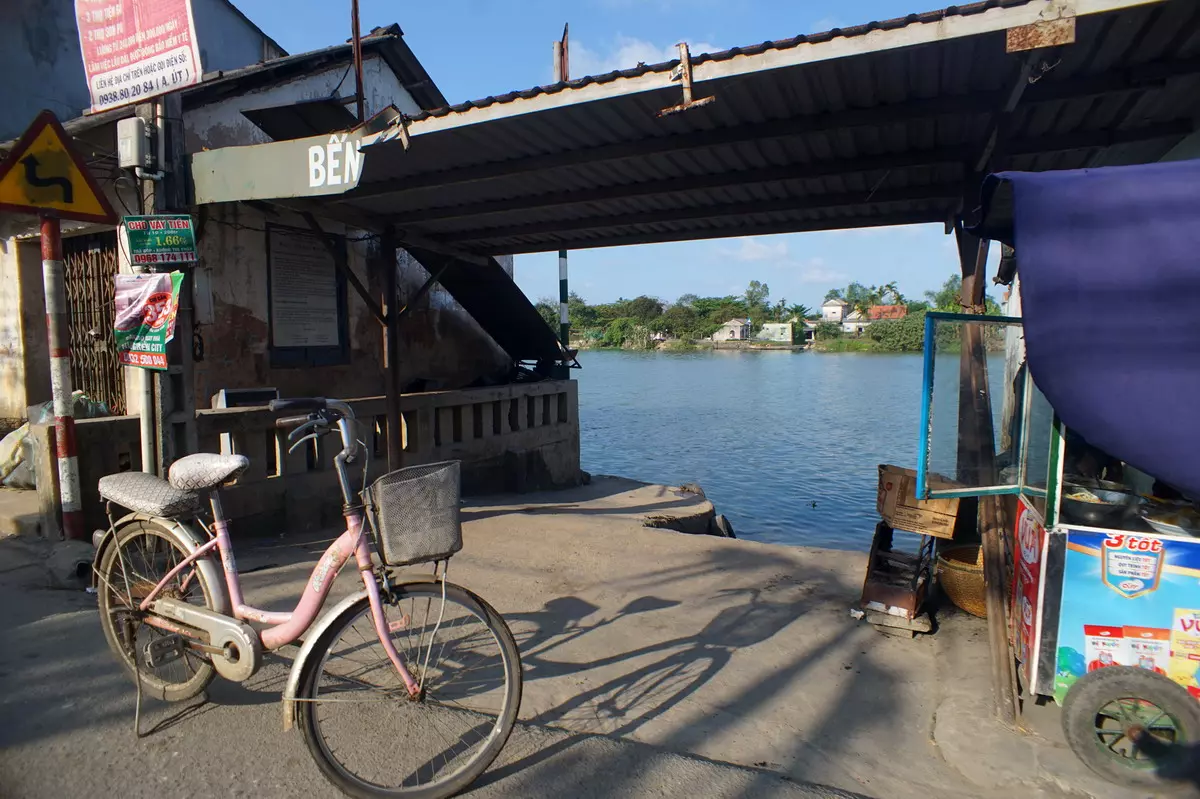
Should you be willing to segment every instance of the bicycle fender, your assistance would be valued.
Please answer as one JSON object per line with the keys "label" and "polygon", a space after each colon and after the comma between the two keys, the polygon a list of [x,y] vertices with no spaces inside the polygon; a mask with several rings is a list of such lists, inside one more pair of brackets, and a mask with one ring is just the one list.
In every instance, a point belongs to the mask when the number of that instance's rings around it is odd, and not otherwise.
{"label": "bicycle fender", "polygon": [[[306,632],[303,644],[293,663],[282,697],[284,731],[291,730],[296,723],[296,695],[304,668],[310,657],[314,655],[316,643],[338,618],[359,602],[367,600],[368,594],[364,588],[345,598],[320,617]],[[321,653],[315,653],[318,657]]]}
{"label": "bicycle fender", "polygon": [[[147,521],[152,522],[164,529],[188,552],[192,553],[206,542],[206,538],[189,523],[181,520],[158,517],[140,513],[131,513],[118,520],[103,536],[97,545],[93,563],[92,583],[95,587],[100,562],[107,548],[111,546],[117,531],[128,524],[138,521]],[[195,561],[196,569],[201,572],[210,590],[214,610],[225,615],[232,615],[232,608],[224,575],[213,558],[206,556]]]}

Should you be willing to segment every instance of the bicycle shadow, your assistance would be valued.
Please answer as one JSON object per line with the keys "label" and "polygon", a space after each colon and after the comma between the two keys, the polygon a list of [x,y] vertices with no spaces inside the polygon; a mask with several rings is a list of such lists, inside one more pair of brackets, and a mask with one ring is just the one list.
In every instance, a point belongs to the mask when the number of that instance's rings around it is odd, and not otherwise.
{"label": "bicycle shadow", "polygon": [[[731,694],[726,685],[710,690],[740,653],[768,642],[814,613],[825,613],[831,600],[844,604],[859,590],[825,569],[793,569],[761,579],[763,568],[776,570],[780,565],[765,552],[721,552],[721,564],[709,560],[649,571],[621,582],[620,591],[636,596],[615,612],[606,615],[597,605],[576,595],[552,599],[536,611],[506,614],[522,650],[528,698],[540,681],[574,677],[584,685],[548,707],[533,709],[525,721],[576,732],[643,741],[673,751],[690,753],[745,724],[756,712],[787,697],[812,669],[856,646],[835,634],[801,647],[762,679]],[[779,769],[801,774],[847,745],[857,730],[893,714],[892,676],[860,655],[857,670],[844,665],[850,679],[839,687],[846,713],[833,713],[797,740],[789,766],[764,760],[754,765],[764,769],[764,781],[779,781]],[[653,615],[686,611],[685,602],[658,594],[687,589],[692,581],[711,578],[717,568],[735,584],[708,595],[708,608],[695,608],[700,625],[694,632],[631,646],[618,646],[631,637],[614,637],[615,650],[578,660],[587,636],[595,637],[591,651],[622,627],[675,629],[674,625]],[[517,775],[563,753],[573,742],[564,740],[486,773],[478,784],[481,788]],[[614,776],[596,763],[594,777],[612,783]],[[839,782],[855,783],[854,775],[843,775]],[[602,679],[584,682],[584,675],[603,675]],[[822,777],[833,771],[823,766]]]}

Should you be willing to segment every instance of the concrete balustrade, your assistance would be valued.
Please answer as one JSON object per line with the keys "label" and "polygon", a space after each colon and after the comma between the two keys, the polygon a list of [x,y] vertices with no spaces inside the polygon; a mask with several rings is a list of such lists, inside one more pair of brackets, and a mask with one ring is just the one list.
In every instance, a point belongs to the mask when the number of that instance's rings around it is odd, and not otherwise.
{"label": "concrete balustrade", "polygon": [[[580,482],[577,382],[568,380],[403,395],[402,400],[404,466],[448,460],[462,460],[463,494],[521,492],[576,485]],[[223,449],[248,456],[251,468],[223,491],[223,507],[234,520],[234,530],[258,534],[331,525],[340,522],[341,502],[332,460],[341,446],[335,435],[288,453],[287,431],[275,429],[276,415],[264,407],[201,410],[196,413],[200,450],[216,452]],[[140,468],[138,419],[135,415],[78,421],[79,465],[88,530],[107,526],[96,485],[101,475]],[[358,417],[360,434],[371,455],[371,478],[386,472],[386,410],[383,396],[349,400]],[[36,431],[40,448],[52,447],[52,436]]]}

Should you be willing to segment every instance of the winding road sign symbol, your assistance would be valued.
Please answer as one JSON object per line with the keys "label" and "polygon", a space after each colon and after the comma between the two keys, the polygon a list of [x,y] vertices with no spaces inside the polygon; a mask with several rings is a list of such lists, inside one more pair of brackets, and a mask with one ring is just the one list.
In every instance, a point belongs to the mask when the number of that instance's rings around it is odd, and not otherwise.
{"label": "winding road sign symbol", "polygon": [[0,210],[73,220],[115,224],[116,216],[108,200],[70,144],[70,139],[52,112],[43,110],[21,137],[7,158],[0,166]]}

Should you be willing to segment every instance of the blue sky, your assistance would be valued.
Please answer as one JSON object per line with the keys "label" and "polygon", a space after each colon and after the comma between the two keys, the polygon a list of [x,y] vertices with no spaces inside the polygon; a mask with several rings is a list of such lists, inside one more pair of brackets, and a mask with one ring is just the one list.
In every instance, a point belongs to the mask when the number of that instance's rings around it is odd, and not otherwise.
{"label": "blue sky", "polygon": [[[899,16],[940,6],[938,0],[573,0],[441,0],[437,2],[360,1],[363,29],[399,22],[408,43],[451,103],[479,98],[551,82],[551,43],[560,36],[564,21],[571,25],[571,74],[575,77],[672,59],[675,43],[686,40],[694,54]],[[940,225],[930,226],[802,234],[577,251],[570,254],[571,286],[591,303],[647,294],[670,301],[683,293],[723,295],[742,292],[752,278],[768,283],[773,297],[818,306],[827,290],[854,280],[873,285],[896,281],[906,296],[915,297],[938,286],[958,268],[952,240]],[[291,53],[332,45],[349,37],[349,0],[233,0],[239,8]],[[557,296],[557,257],[551,253],[517,256],[516,280],[529,297]]]}

